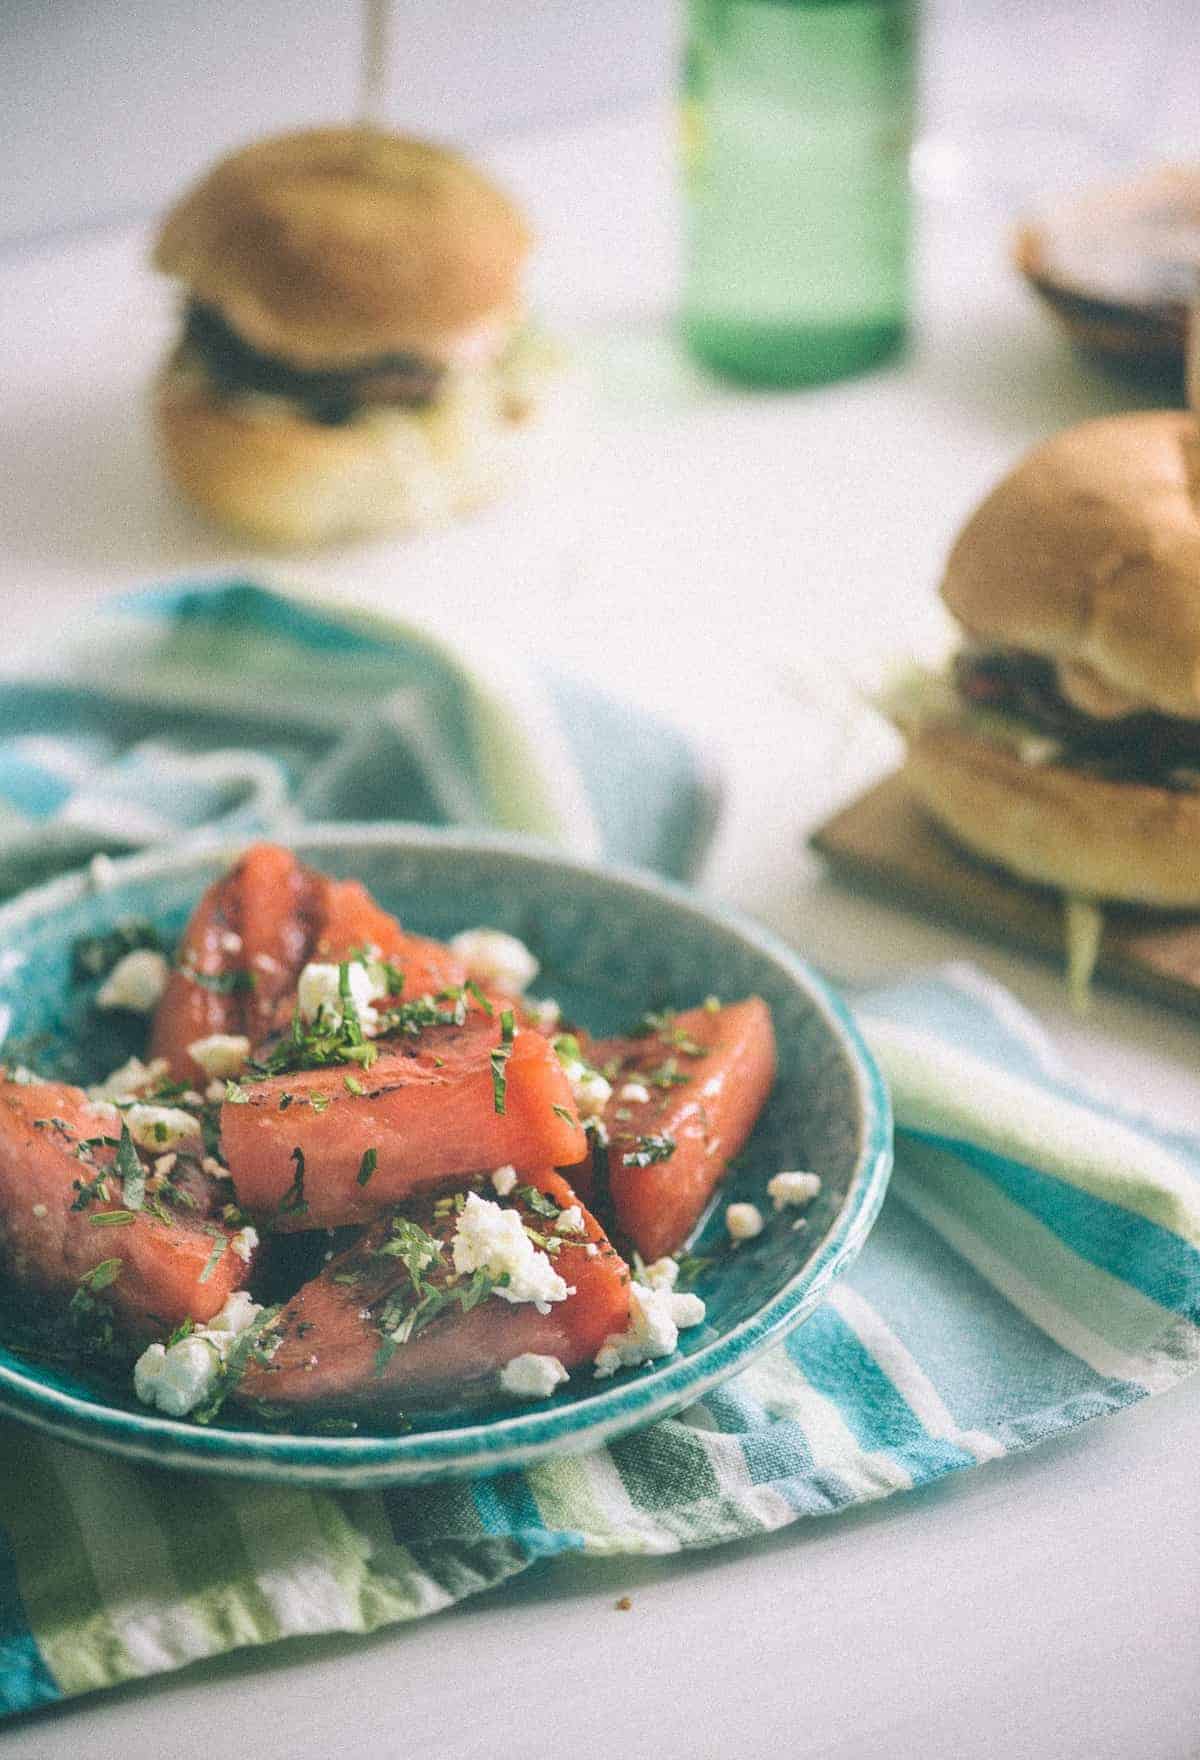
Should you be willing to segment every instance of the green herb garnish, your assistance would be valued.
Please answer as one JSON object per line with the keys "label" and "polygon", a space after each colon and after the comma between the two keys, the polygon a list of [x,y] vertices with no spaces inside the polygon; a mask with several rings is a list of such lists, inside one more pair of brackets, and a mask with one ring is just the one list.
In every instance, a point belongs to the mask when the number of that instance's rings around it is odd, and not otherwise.
{"label": "green herb garnish", "polygon": [[686,1084],[693,1079],[689,1074],[679,1071],[677,1057],[669,1057],[652,1071],[638,1072],[634,1078],[654,1087],[666,1090]]}
{"label": "green herb garnish", "polygon": [[80,1279],[68,1306],[66,1320],[87,1355],[119,1359],[124,1356],[124,1348],[118,1341],[108,1300],[98,1298],[121,1276],[123,1261],[118,1258],[110,1258],[100,1262]]}
{"label": "green herb garnish", "polygon": [[707,1054],[707,1049],[676,1024],[675,1010],[670,1009],[659,1011],[648,1011],[628,1036],[636,1038],[654,1036],[663,1044],[687,1056],[700,1057]]}
{"label": "green herb garnish", "polygon": [[675,1152],[677,1146],[675,1140],[669,1135],[664,1133],[659,1135],[644,1135],[637,1137],[635,1149],[622,1155],[622,1165],[630,1167],[643,1167],[667,1161]]}
{"label": "green herb garnish", "polygon": [[559,1205],[551,1198],[537,1188],[530,1185],[515,1186],[513,1195],[518,1198],[531,1210],[536,1214],[549,1219],[555,1219],[562,1213]]}
{"label": "green herb garnish", "polygon": [[108,1181],[108,1169],[103,1169],[93,1179],[86,1182],[77,1179],[72,1184],[77,1194],[70,1207],[73,1212],[83,1211],[93,1202],[107,1202],[109,1197]]}
{"label": "green herb garnish", "polygon": [[134,1212],[128,1209],[118,1209],[94,1214],[88,1219],[92,1227],[109,1227],[124,1226],[132,1223],[136,1220]]}
{"label": "green herb garnish", "polygon": [[515,1037],[515,1025],[513,1011],[508,1008],[501,1013],[501,1043],[490,1052],[490,1062],[493,1086],[494,1109],[497,1114],[504,1115],[506,1110],[507,1066],[512,1050]]}
{"label": "green herb garnish", "polygon": [[205,973],[192,966],[182,965],[177,968],[186,979],[213,993],[224,995],[253,991],[257,985],[257,973],[245,968],[237,968],[215,973]]}
{"label": "green herb garnish", "polygon": [[472,996],[489,1020],[494,1018],[495,1011],[492,1003],[476,982],[472,979],[468,979],[462,988]]}
{"label": "green herb garnish", "polygon": [[199,1276],[198,1282],[203,1285],[209,1281],[228,1248],[230,1242],[226,1236],[222,1235],[214,1241],[214,1245],[206,1264]]}
{"label": "green herb garnish", "polygon": [[128,953],[140,950],[165,951],[164,943],[155,927],[148,920],[128,918],[122,921],[105,933],[79,937],[72,947],[72,975],[75,981],[81,982],[106,976]]}
{"label": "green herb garnish", "polygon": [[113,1284],[121,1274],[124,1262],[119,1258],[110,1258],[100,1262],[80,1279],[78,1288],[95,1293]]}
{"label": "green herb garnish", "polygon": [[272,1329],[281,1311],[279,1305],[264,1309],[252,1323],[237,1335],[230,1347],[212,1391],[206,1400],[191,1413],[192,1419],[201,1425],[210,1423],[239,1384],[252,1358],[262,1364],[268,1364],[279,1339],[264,1342],[265,1335]]}
{"label": "green herb garnish", "polygon": [[423,1274],[428,1267],[442,1261],[442,1244],[418,1224],[402,1216],[393,1216],[388,1239],[374,1250],[377,1256],[398,1258],[405,1267],[414,1290],[420,1295],[424,1287]]}
{"label": "green herb garnish", "polygon": [[564,1033],[553,1037],[552,1046],[560,1062],[566,1065],[583,1062],[582,1048],[576,1034]]}
{"label": "green herb garnish", "polygon": [[361,1187],[365,1187],[376,1170],[377,1162],[377,1149],[370,1148],[363,1153],[357,1176],[357,1184]]}
{"label": "green herb garnish", "polygon": [[295,1165],[295,1171],[291,1185],[280,1201],[276,1212],[280,1215],[302,1215],[308,1212],[309,1206],[304,1193],[305,1171],[305,1159],[302,1149],[298,1146],[292,1150],[291,1158]]}
{"label": "green herb garnish", "polygon": [[712,1256],[702,1256],[689,1253],[676,1256],[678,1271],[675,1288],[681,1290],[692,1286],[704,1272],[716,1262]]}
{"label": "green herb garnish", "polygon": [[112,1169],[122,1181],[122,1195],[125,1208],[135,1212],[143,1207],[145,1196],[146,1175],[137,1154],[126,1122],[122,1119],[121,1132]]}

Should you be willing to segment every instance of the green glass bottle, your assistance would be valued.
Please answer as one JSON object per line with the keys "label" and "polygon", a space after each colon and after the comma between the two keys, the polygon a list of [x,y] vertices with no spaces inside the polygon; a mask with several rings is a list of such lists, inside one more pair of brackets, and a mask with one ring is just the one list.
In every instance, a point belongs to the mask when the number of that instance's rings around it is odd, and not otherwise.
{"label": "green glass bottle", "polygon": [[683,110],[684,224],[683,336],[691,352],[708,366],[744,382],[780,386],[821,382],[854,373],[896,352],[905,337],[909,291],[910,193],[908,165],[914,115],[916,0],[688,0]]}

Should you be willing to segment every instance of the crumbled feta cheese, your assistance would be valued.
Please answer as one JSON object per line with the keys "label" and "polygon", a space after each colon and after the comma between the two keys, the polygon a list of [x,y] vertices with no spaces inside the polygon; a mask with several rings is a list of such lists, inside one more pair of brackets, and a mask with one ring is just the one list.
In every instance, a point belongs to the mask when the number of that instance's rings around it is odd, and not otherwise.
{"label": "crumbled feta cheese", "polygon": [[496,1192],[502,1197],[510,1195],[518,1183],[518,1176],[514,1167],[510,1163],[496,1169],[491,1176],[491,1181]]}
{"label": "crumbled feta cheese", "polygon": [[242,951],[243,944],[242,937],[235,932],[227,930],[221,933],[219,937],[219,945],[222,951],[234,955]]}
{"label": "crumbled feta cheese", "polygon": [[218,1080],[208,1082],[204,1092],[204,1100],[211,1104],[223,1102],[226,1096],[226,1082]]}
{"label": "crumbled feta cheese", "polygon": [[551,998],[527,1002],[526,1007],[533,1026],[536,1030],[545,1034],[551,1034],[561,1021],[562,1011],[558,1002]]}
{"label": "crumbled feta cheese", "polygon": [[[261,1305],[256,1303],[248,1291],[240,1289],[231,1292],[221,1310],[207,1324],[207,1330],[232,1337],[245,1330],[257,1317],[262,1310]],[[222,1348],[228,1348],[226,1343]]]}
{"label": "crumbled feta cheese", "polygon": [[587,1257],[596,1257],[599,1253],[599,1248],[597,1244],[593,1242],[589,1242],[586,1246],[585,1250]]}
{"label": "crumbled feta cheese", "polygon": [[736,1242],[753,1239],[761,1233],[764,1227],[764,1219],[758,1207],[751,1203],[736,1202],[727,1206],[725,1215],[726,1227],[730,1238]]}
{"label": "crumbled feta cheese", "polygon": [[48,1214],[48,1207],[43,1203],[35,1203],[32,1207],[32,1215],[39,1220],[45,1218]]}
{"label": "crumbled feta cheese", "polygon": [[562,1234],[579,1234],[584,1232],[585,1225],[582,1210],[579,1205],[574,1205],[562,1210],[555,1221],[554,1226],[555,1232]]}
{"label": "crumbled feta cheese", "polygon": [[197,1332],[172,1344],[169,1350],[161,1343],[152,1343],[139,1357],[134,1368],[134,1387],[138,1400],[173,1417],[182,1417],[195,1408],[210,1393],[223,1359],[218,1348],[203,1332]]}
{"label": "crumbled feta cheese", "polygon": [[[324,1022],[329,1024],[342,1021],[339,965],[314,962],[303,967],[298,984],[298,1006],[305,1021],[314,1021],[320,1013]],[[354,961],[348,964],[348,985],[351,997],[364,1033],[370,1033],[378,1027],[380,1017],[372,1004],[388,995],[387,984],[379,967]]]}
{"label": "crumbled feta cheese", "polygon": [[536,977],[540,968],[538,960],[523,942],[506,932],[484,927],[478,927],[461,932],[450,940],[451,949],[464,961],[469,978],[484,987],[491,986],[506,994],[520,995]]}
{"label": "crumbled feta cheese", "polygon": [[231,1177],[228,1168],[221,1163],[217,1158],[205,1155],[201,1161],[201,1168],[204,1173],[215,1179],[227,1179]]}
{"label": "crumbled feta cheese", "polygon": [[568,1380],[568,1372],[557,1357],[531,1353],[524,1353],[506,1363],[500,1372],[500,1382],[503,1389],[516,1397],[534,1399],[549,1397],[557,1386]]}
{"label": "crumbled feta cheese", "polygon": [[585,1123],[598,1116],[612,1096],[612,1086],[602,1074],[577,1060],[572,1060],[564,1065],[564,1071],[580,1114],[581,1121]]}
{"label": "crumbled feta cheese", "polygon": [[10,1068],[7,1072],[7,1080],[16,1085],[34,1085],[41,1080],[34,1071],[23,1065],[17,1065]]}
{"label": "crumbled feta cheese", "polygon": [[173,1172],[178,1160],[178,1156],[174,1151],[158,1156],[153,1163],[153,1175],[158,1178],[166,1178]]}
{"label": "crumbled feta cheese", "polygon": [[201,1125],[193,1115],[177,1108],[136,1103],[129,1106],[125,1113],[125,1120],[134,1143],[145,1149],[167,1151],[195,1145],[202,1135]]}
{"label": "crumbled feta cheese", "polygon": [[551,1303],[565,1299],[570,1292],[564,1280],[555,1272],[547,1254],[533,1245],[516,1210],[506,1210],[470,1191],[458,1220],[452,1243],[454,1269],[461,1275],[483,1270],[492,1278],[508,1280],[493,1293],[512,1303],[532,1302],[540,1313],[549,1313]]}
{"label": "crumbled feta cheese", "polygon": [[625,1082],[618,1092],[618,1097],[621,1101],[631,1103],[645,1103],[649,1101],[650,1095],[649,1089],[643,1083],[636,1081]]}
{"label": "crumbled feta cheese", "polygon": [[129,953],[119,960],[97,993],[97,1005],[104,1010],[120,1009],[143,1014],[153,1013],[168,983],[169,971],[168,962],[162,953],[147,949],[139,949]]}
{"label": "crumbled feta cheese", "polygon": [[244,1289],[232,1293],[214,1319],[168,1347],[159,1342],[149,1345],[134,1366],[134,1389],[139,1400],[172,1417],[183,1417],[203,1401],[212,1390],[229,1349],[237,1335],[253,1323],[262,1310]]}
{"label": "crumbled feta cheese", "polygon": [[703,1323],[706,1317],[706,1306],[702,1298],[691,1291],[671,1294],[672,1318],[678,1330],[683,1331]]}
{"label": "crumbled feta cheese", "polygon": [[147,1065],[136,1057],[131,1057],[126,1063],[110,1073],[101,1083],[87,1088],[88,1096],[94,1101],[124,1103],[136,1099],[161,1085],[169,1076],[169,1067],[166,1058],[155,1058]]}
{"label": "crumbled feta cheese", "polygon": [[245,1263],[249,1264],[253,1254],[259,1244],[259,1236],[256,1230],[251,1226],[245,1226],[232,1237],[229,1244],[232,1252]]}
{"label": "crumbled feta cheese", "polygon": [[639,1280],[650,1288],[660,1290],[673,1290],[679,1275],[679,1265],[673,1257],[665,1256],[639,1269]]}
{"label": "crumbled feta cheese", "polygon": [[812,1202],[821,1190],[820,1176],[808,1172],[787,1171],[776,1174],[768,1181],[767,1190],[777,1212],[789,1206],[802,1207]]}
{"label": "crumbled feta cheese", "polygon": [[213,1034],[191,1042],[188,1046],[188,1054],[202,1069],[207,1077],[214,1080],[233,1078],[241,1074],[250,1055],[251,1047],[249,1038],[243,1035]]}
{"label": "crumbled feta cheese", "polygon": [[625,1333],[608,1335],[595,1359],[595,1378],[605,1378],[623,1367],[633,1367],[670,1354],[676,1349],[679,1331],[699,1324],[705,1319],[705,1305],[699,1297],[691,1294],[676,1294],[669,1289],[656,1289],[634,1280],[630,1287],[630,1323]]}

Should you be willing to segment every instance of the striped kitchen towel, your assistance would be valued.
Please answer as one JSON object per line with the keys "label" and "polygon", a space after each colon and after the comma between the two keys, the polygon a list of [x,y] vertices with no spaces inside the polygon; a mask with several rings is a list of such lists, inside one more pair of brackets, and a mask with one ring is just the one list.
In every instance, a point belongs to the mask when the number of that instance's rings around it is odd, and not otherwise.
{"label": "striped kitchen towel", "polygon": [[695,749],[672,726],[550,668],[526,663],[514,652],[473,653],[461,633],[452,644],[416,623],[358,612],[242,579],[172,584],[111,603],[37,650],[0,654],[0,898],[101,853],[115,855],[170,838],[282,833],[301,820],[399,820],[484,826],[528,832],[573,850],[689,877],[704,853],[716,817],[717,789]]}
{"label": "striped kitchen towel", "polygon": [[553,1554],[658,1554],[745,1538],[906,1490],[1040,1442],[1166,1388],[1196,1367],[1200,1346],[1200,1139],[1138,1114],[1072,1077],[1022,1010],[970,968],[955,966],[858,999],[860,1020],[891,1081],[899,1126],[896,1172],[880,1220],[851,1271],[793,1336],[683,1414],[594,1454],[484,1481],[352,1496],[184,1479],[73,1451],[12,1425],[0,1425],[0,1707],[16,1713],[237,1648],[298,1634],[365,1631],[438,1611]]}

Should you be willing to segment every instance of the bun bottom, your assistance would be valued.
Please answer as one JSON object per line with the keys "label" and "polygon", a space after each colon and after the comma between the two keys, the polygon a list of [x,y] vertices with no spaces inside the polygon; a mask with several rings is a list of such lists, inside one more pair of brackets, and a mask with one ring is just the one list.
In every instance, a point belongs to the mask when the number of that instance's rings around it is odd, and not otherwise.
{"label": "bun bottom", "polygon": [[514,393],[495,369],[450,374],[434,402],[422,408],[376,407],[338,427],[312,422],[286,399],[254,396],[231,399],[218,396],[202,371],[177,357],[168,363],[154,391],[155,420],[162,456],[170,478],[194,508],[227,530],[273,549],[297,549],[389,530],[421,531],[495,499],[512,479],[525,446],[532,406],[528,392]]}
{"label": "bun bottom", "polygon": [[909,735],[903,779],[928,813],[966,849],[1000,865],[1023,879],[1085,897],[1174,909],[1200,907],[1200,794],[1095,778],[1059,765],[1031,765],[982,737],[958,729],[932,728]]}

